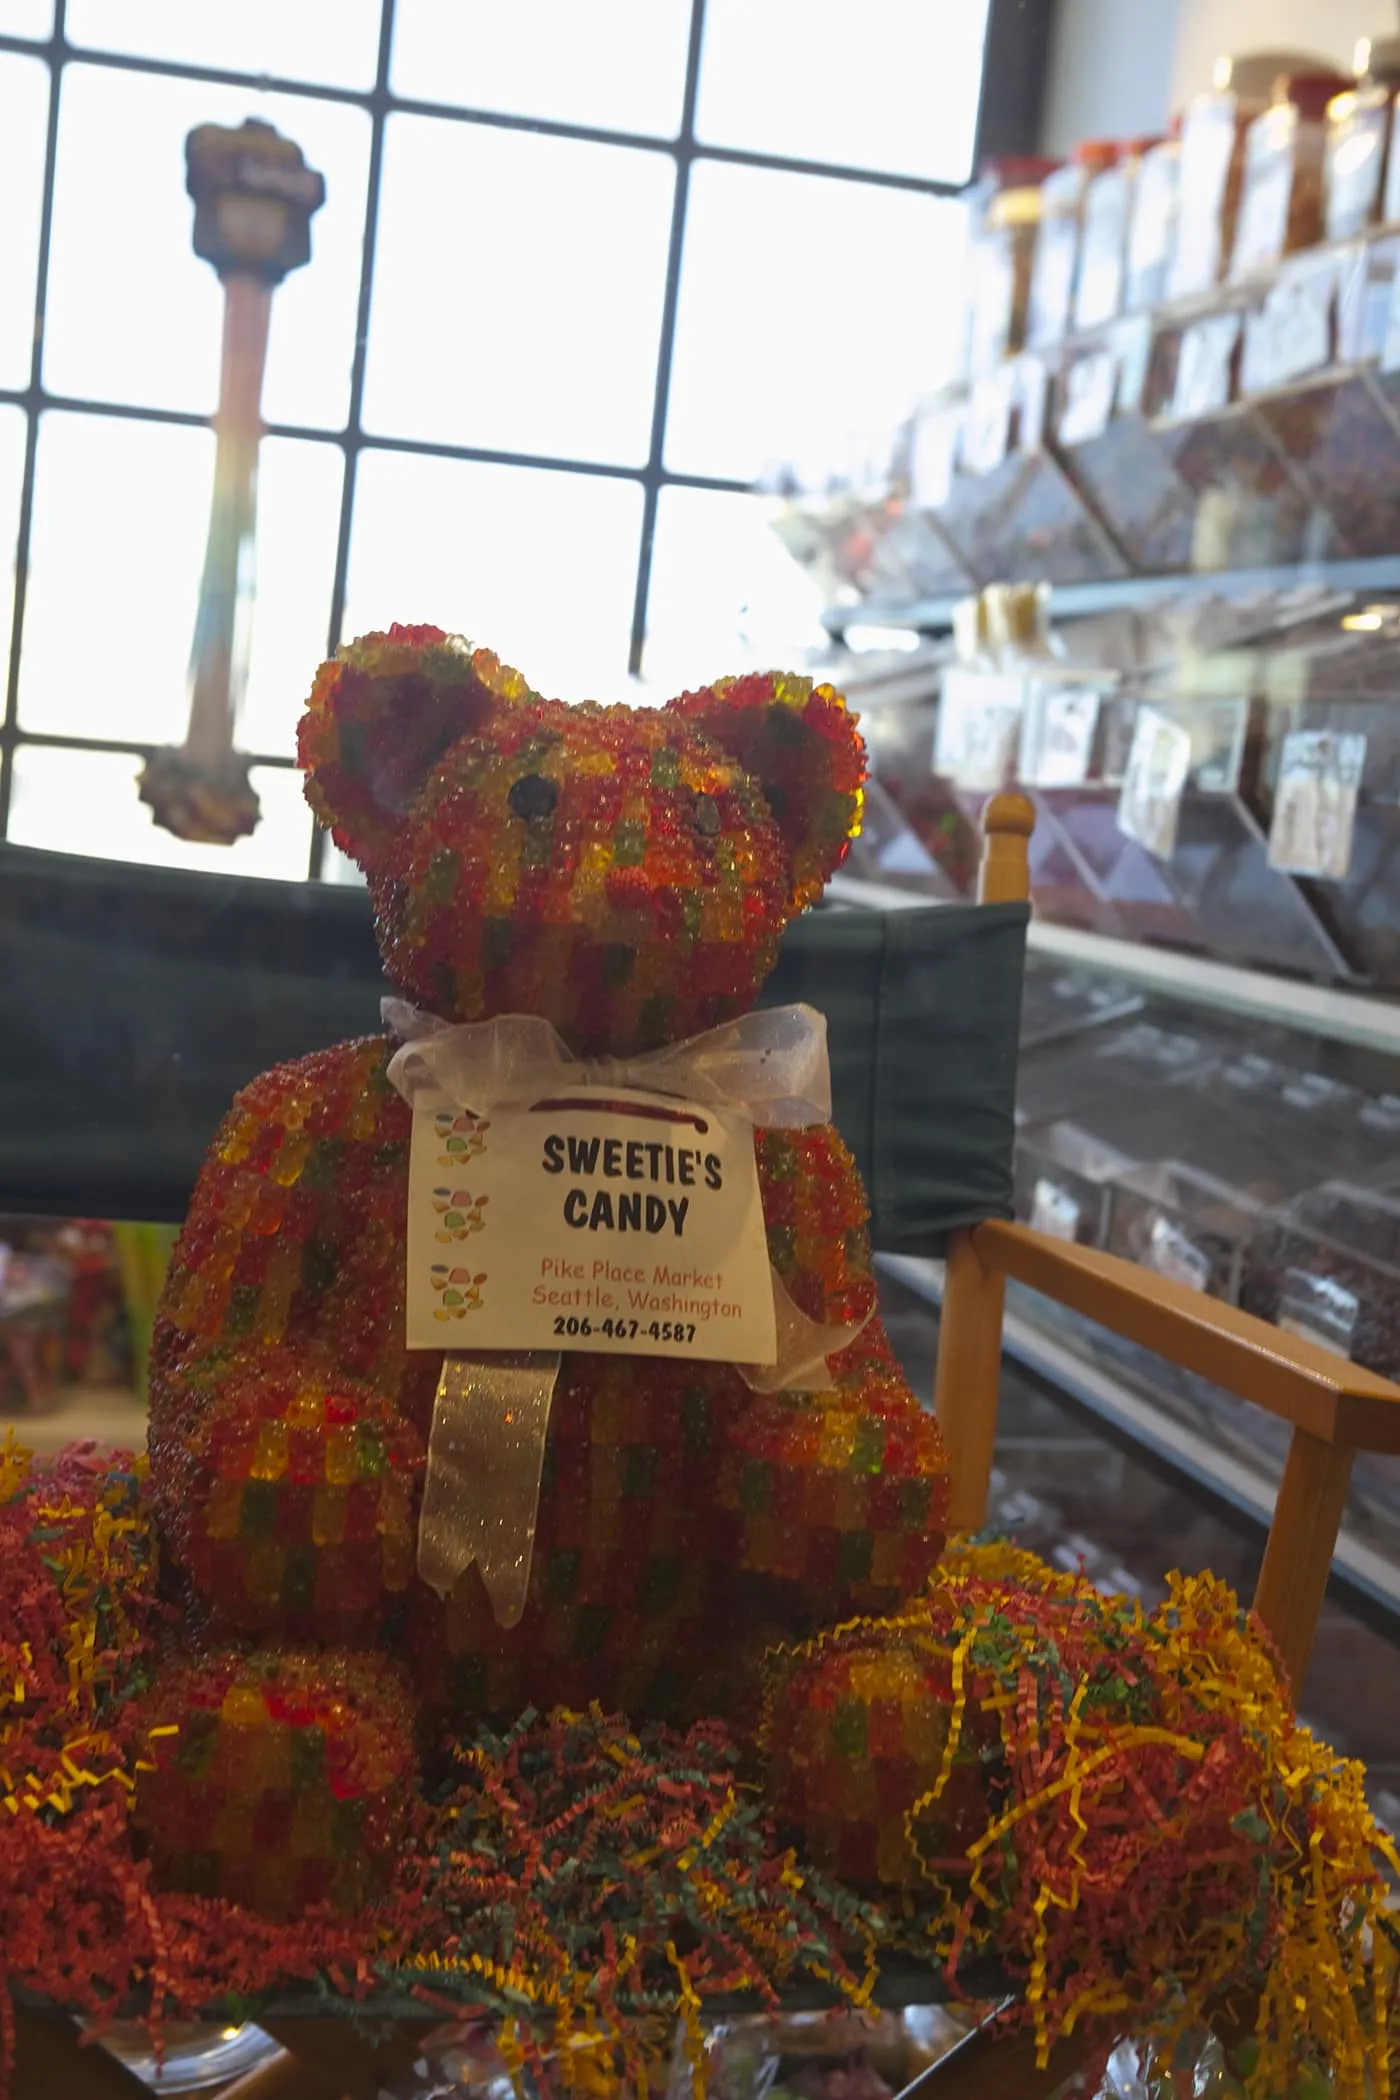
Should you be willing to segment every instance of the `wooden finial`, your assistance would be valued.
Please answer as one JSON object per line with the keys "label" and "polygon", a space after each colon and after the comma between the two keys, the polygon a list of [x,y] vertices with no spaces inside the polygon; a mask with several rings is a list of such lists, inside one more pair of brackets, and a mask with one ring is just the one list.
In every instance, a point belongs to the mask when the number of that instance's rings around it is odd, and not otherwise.
{"label": "wooden finial", "polygon": [[979,884],[980,903],[1025,902],[1029,897],[1028,843],[1035,826],[1036,814],[1033,804],[1021,794],[1005,793],[994,796],[984,808],[982,822],[984,845]]}

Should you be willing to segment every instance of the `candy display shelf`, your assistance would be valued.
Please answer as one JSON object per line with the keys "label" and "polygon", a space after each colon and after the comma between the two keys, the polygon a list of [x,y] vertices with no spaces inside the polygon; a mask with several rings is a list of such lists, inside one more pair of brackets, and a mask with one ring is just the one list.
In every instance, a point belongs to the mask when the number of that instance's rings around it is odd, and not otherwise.
{"label": "candy display shelf", "polygon": [[[1124,608],[1140,610],[1169,599],[1231,598],[1310,585],[1337,591],[1391,593],[1400,591],[1400,558],[1400,554],[1248,569],[1153,576],[1110,577],[1076,584],[1056,585],[1053,600],[1055,617],[1068,619],[1088,617]],[[936,637],[951,632],[955,607],[966,591],[911,598],[868,597],[829,605],[821,616],[827,632],[839,641],[867,630],[905,631]]]}
{"label": "candy display shelf", "polygon": [[[1027,933],[1031,952],[1189,1002],[1256,1020],[1262,1025],[1296,1029],[1400,1058],[1400,1002],[1379,996],[1351,993],[1267,973],[1239,968],[1200,955],[1119,939],[1034,918]],[[839,904],[885,910],[926,907],[930,899],[912,891],[855,877],[837,876],[829,883],[829,895]]]}

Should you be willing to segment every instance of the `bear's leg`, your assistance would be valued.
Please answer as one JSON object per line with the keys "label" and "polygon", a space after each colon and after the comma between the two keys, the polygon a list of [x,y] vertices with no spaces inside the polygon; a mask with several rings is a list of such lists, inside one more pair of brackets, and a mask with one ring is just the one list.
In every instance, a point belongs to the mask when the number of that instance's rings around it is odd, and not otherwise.
{"label": "bear's leg", "polygon": [[527,1706],[599,1704],[637,1720],[686,1721],[699,1712],[699,1674],[715,1647],[728,1651],[731,1629],[713,1622],[709,1580],[715,1545],[713,1490],[731,1414],[748,1396],[728,1366],[647,1357],[566,1355],[553,1401],[525,1612],[513,1628],[498,1625],[478,1572],[469,1568],[445,1603],[415,1583],[409,1605],[409,1648],[426,1705],[459,1722],[484,1716],[509,1722]]}
{"label": "bear's leg", "polygon": [[274,1918],[291,1917],[317,1902],[350,1912],[384,1894],[407,1830],[416,1775],[415,1702],[403,1672],[384,1656],[267,1647],[250,1653],[227,1649],[165,1666],[144,1706],[148,1740],[133,1811],[162,1887],[229,1900]]}
{"label": "bear's leg", "polygon": [[755,1395],[733,1414],[715,1491],[723,1520],[716,1532],[727,1548],[717,1576],[727,1589],[733,1624],[761,1630],[771,1645],[799,1638],[857,1615],[887,1615],[925,1586],[944,1545],[947,1503],[946,1455],[936,1419],[916,1401],[895,1361],[877,1314],[850,1348],[829,1360],[833,1384],[826,1392]]}
{"label": "bear's leg", "polygon": [[149,1748],[135,1807],[161,1884],[229,1899],[272,1916],[288,1916],[315,1901],[352,1911],[383,1890],[401,1841],[417,1774],[416,1703],[398,1666],[354,1648],[383,1638],[385,1614],[413,1580],[416,1499],[423,1462],[422,1440],[394,1403],[305,1349],[248,1347],[194,1352],[164,1370],[161,1407],[150,1428],[151,1478],[168,1564],[190,1592],[187,1608],[216,1644],[244,1636],[244,1644],[170,1656],[158,1667],[148,1706]]}

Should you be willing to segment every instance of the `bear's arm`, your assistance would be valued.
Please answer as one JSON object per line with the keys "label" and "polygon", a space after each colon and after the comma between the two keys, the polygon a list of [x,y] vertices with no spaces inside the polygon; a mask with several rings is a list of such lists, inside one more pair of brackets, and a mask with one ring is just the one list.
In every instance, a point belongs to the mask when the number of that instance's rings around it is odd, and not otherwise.
{"label": "bear's arm", "polygon": [[391,1046],[381,1037],[341,1044],[264,1073],[238,1094],[206,1154],[166,1281],[153,1354],[153,1408],[159,1408],[162,1371],[177,1359],[188,1369],[193,1355],[223,1360],[255,1348],[305,1347],[344,1372],[396,1393],[403,1377],[404,1205],[411,1117],[386,1077]]}
{"label": "bear's arm", "polygon": [[769,1257],[798,1309],[824,1325],[856,1324],[868,1316],[878,1299],[868,1232],[869,1209],[861,1178],[850,1154],[834,1127],[818,1125],[795,1130],[760,1129],[754,1134]]}

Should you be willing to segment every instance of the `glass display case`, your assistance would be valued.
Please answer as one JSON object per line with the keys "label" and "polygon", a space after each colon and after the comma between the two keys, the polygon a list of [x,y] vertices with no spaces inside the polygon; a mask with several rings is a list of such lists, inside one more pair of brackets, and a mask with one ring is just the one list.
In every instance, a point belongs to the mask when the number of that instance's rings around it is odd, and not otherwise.
{"label": "glass display case", "polygon": [[1370,591],[1288,582],[1238,593],[1191,584],[1142,607],[1126,600],[1080,618],[1053,619],[1047,651],[1037,660],[959,662],[953,641],[931,642],[902,670],[897,702],[884,689],[874,662],[858,658],[843,673],[867,712],[875,784],[909,826],[908,859],[940,842],[949,805],[973,828],[989,794],[1014,781],[1036,804],[1032,888],[1042,917],[1113,938],[1159,942],[1243,966],[1383,992],[1400,988],[1400,713],[1391,696],[1400,673],[1400,604]]}

